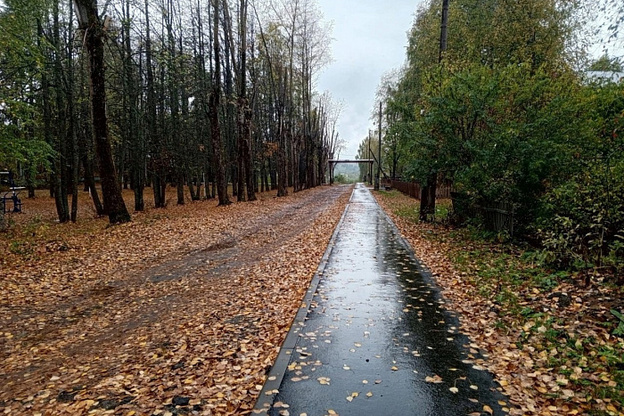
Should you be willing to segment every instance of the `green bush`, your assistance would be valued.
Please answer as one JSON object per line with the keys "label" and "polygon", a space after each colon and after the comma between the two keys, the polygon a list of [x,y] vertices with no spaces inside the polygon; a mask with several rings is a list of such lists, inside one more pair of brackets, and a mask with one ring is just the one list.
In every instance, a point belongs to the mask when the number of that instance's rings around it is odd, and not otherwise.
{"label": "green bush", "polygon": [[587,87],[584,101],[588,114],[586,122],[591,128],[591,132],[576,150],[574,162],[569,165],[574,167],[572,175],[559,177],[559,184],[551,188],[542,199],[542,212],[537,221],[538,233],[542,240],[549,260],[564,266],[591,267],[609,266],[614,268],[617,273],[621,272],[624,262],[624,86],[614,84],[600,87],[596,86]]}

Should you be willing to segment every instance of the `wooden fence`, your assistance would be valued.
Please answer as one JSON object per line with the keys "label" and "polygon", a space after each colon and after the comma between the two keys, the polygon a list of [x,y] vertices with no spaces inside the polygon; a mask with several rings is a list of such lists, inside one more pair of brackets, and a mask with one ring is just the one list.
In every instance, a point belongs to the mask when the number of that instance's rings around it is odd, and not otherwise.
{"label": "wooden fence", "polygon": [[514,220],[515,210],[513,204],[509,202],[496,202],[480,205],[476,203],[464,194],[453,192],[452,194],[453,210],[456,221],[463,222],[469,218],[481,218],[483,226],[488,230],[496,232],[507,231],[512,237],[514,233]]}
{"label": "wooden fence", "polygon": [[[514,208],[512,204],[507,202],[500,202],[483,206],[476,204],[469,198],[461,194],[453,192],[451,184],[443,184],[437,186],[436,193],[436,199],[452,199],[453,203],[453,211],[455,218],[461,222],[468,218],[481,218],[486,229],[497,232],[507,230],[512,237],[514,233]],[[415,182],[406,182],[395,180],[386,180],[383,185],[389,186],[420,201],[421,193],[421,187],[419,183]]]}
{"label": "wooden fence", "polygon": [[511,203],[505,202],[500,202],[492,206],[478,207],[484,220],[485,228],[491,231],[500,232],[504,230],[508,231],[512,237],[514,233],[514,209]]}
{"label": "wooden fence", "polygon": [[[395,180],[390,180],[387,184],[393,188],[405,194],[418,200],[420,200],[421,196],[421,188],[420,183],[416,182],[406,182]],[[450,199],[451,197],[452,186],[448,184],[437,185],[436,194],[436,199]]]}

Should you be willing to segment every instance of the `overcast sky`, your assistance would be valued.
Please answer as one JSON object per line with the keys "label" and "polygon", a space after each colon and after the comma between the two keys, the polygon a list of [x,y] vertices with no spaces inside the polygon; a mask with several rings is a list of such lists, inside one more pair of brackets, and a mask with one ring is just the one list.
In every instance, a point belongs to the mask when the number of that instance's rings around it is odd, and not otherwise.
{"label": "overcast sky", "polygon": [[[339,136],[346,141],[346,148],[339,154],[342,159],[355,157],[359,143],[368,133],[368,129],[376,127],[370,118],[375,102],[375,93],[383,75],[402,66],[405,59],[405,49],[407,42],[407,32],[411,28],[415,14],[423,0],[391,0],[387,2],[376,0],[317,0],[326,21],[333,21],[333,42],[331,46],[333,61],[320,75],[318,85],[318,92],[330,91],[335,101],[343,102],[343,111],[339,121]],[[593,56],[598,57],[605,52],[599,44],[589,50]],[[612,44],[609,51],[611,55],[622,56],[624,47],[614,48]]]}
{"label": "overcast sky", "polygon": [[343,101],[343,110],[339,122],[339,133],[341,138],[346,141],[346,149],[339,154],[342,159],[355,157],[359,143],[368,133],[368,128],[374,128],[373,121],[369,120],[372,110],[375,105],[375,94],[383,74],[401,67],[405,59],[405,49],[407,42],[407,34],[421,0],[393,0],[386,2],[375,0],[317,0],[326,21],[333,21],[333,42],[331,46],[333,61],[320,75],[318,85],[319,92],[330,91],[335,101]]}

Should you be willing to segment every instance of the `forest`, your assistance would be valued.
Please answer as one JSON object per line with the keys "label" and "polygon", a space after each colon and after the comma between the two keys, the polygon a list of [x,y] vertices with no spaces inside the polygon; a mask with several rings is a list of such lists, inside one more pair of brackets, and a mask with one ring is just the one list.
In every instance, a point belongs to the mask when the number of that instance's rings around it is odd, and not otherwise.
{"label": "forest", "polygon": [[29,197],[34,197],[36,188],[49,188],[60,222],[77,221],[79,191],[89,190],[97,215],[107,215],[113,224],[131,220],[121,195],[121,188],[134,190],[134,211],[145,210],[145,189],[150,186],[154,195],[148,206],[166,207],[165,191],[168,184],[177,188],[177,204],[213,197],[226,206],[233,196],[239,201],[254,201],[256,191],[277,190],[279,196],[320,185],[324,181],[327,162],[340,145],[336,126],[339,110],[328,93],[320,94],[315,90],[315,76],[330,60],[331,25],[326,23],[314,2],[309,0],[250,2],[246,0],[146,0],[92,1],[76,0],[5,0],[0,8],[0,171],[12,172],[14,184],[26,188]]}
{"label": "forest", "polygon": [[[382,78],[377,95],[383,103],[383,169],[387,176],[420,183],[423,187],[420,210],[420,220],[431,219],[435,211],[435,189],[449,183],[454,191],[454,207],[462,206],[461,215],[450,219],[478,226],[484,225],[483,206],[497,211],[502,207],[513,213],[513,235],[540,248],[542,260],[560,267],[575,269],[597,268],[621,274],[624,261],[624,87],[621,56],[624,39],[619,28],[624,18],[624,9],[620,3],[608,1],[595,3],[535,0],[514,2],[458,0],[449,2],[427,1],[418,11],[409,34],[405,66]],[[604,46],[601,58],[591,56],[587,37],[601,33]],[[366,138],[360,143],[359,158],[368,158],[369,146],[376,155],[378,143],[373,133],[373,139]],[[441,16],[447,12],[446,34],[441,42]],[[507,230],[498,230],[498,238],[509,238]],[[374,109],[371,119],[376,120],[379,110]]]}

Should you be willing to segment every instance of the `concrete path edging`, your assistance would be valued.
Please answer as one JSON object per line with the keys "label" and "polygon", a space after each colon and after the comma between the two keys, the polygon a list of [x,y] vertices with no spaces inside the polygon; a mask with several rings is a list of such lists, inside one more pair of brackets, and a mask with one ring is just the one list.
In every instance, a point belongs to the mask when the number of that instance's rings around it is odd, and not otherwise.
{"label": "concrete path edging", "polygon": [[469,348],[470,340],[460,329],[459,315],[445,307],[446,302],[432,272],[419,260],[410,244],[367,187],[358,183],[333,233],[328,246],[258,398],[252,413],[268,415],[307,414],[313,415],[338,414],[349,416],[376,415],[380,414],[443,416],[454,414],[482,414],[483,409],[489,409],[486,413],[503,416],[507,399],[502,395],[493,375],[477,364],[488,356]]}
{"label": "concrete path edging", "polygon": [[292,322],[288,333],[283,343],[273,366],[272,366],[254,407],[253,414],[259,414],[266,413],[270,408],[274,402],[276,394],[284,379],[291,356],[296,347],[300,329],[304,327],[306,318],[308,314],[313,299],[318,287],[320,280],[324,273],[326,268],[341,226],[347,214],[352,196],[351,196],[340,219],[336,225],[325,252],[313,277],[296,315]]}

